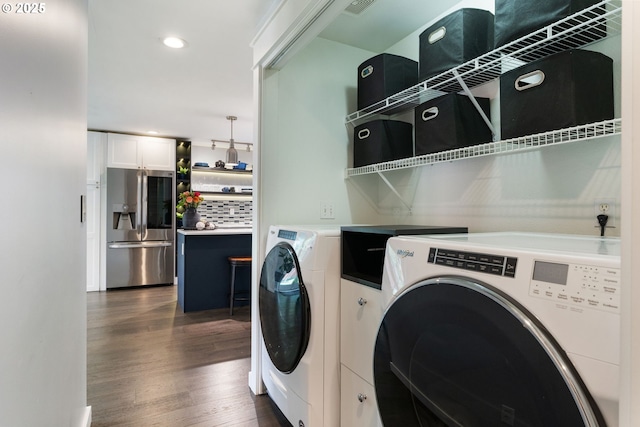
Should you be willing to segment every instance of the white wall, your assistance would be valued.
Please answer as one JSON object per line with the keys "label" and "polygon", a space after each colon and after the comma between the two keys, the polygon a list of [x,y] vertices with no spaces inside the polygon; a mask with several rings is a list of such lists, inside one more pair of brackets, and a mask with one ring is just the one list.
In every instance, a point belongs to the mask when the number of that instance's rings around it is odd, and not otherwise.
{"label": "white wall", "polygon": [[[344,179],[344,170],[349,161],[350,153],[348,131],[344,124],[344,116],[355,108],[357,66],[372,53],[323,39],[316,39],[292,58],[280,72],[269,72],[264,82],[263,132],[261,141],[262,165],[261,180],[263,221],[272,224],[350,223],[353,215],[363,209],[370,211],[368,205],[357,195],[353,196],[351,205]],[[334,204],[335,219],[320,219],[321,202]]]}
{"label": "white wall", "polygon": [[[412,216],[403,207],[394,215],[394,210],[399,208],[398,199],[385,188],[380,186],[380,210],[386,210],[390,222],[466,226],[475,232],[511,230],[587,234],[598,235],[599,229],[595,227],[594,199],[613,199],[620,203],[620,144],[618,136],[611,138],[558,146],[520,153],[465,160],[424,167],[417,171],[418,183],[408,186],[407,192],[415,191]],[[616,228],[607,230],[607,235],[620,235],[619,216],[610,221]],[[613,211],[619,212],[618,204]]]}
{"label": "white wall", "polygon": [[38,14],[3,13],[0,17],[0,121],[0,151],[4,165],[0,173],[4,188],[3,208],[0,212],[2,243],[0,247],[0,278],[3,306],[0,315],[0,425],[15,427],[60,426],[86,426],[90,412],[86,406],[86,337],[85,228],[80,221],[80,197],[85,191],[86,132],[87,0],[59,0],[45,3],[45,12]]}
{"label": "white wall", "polygon": [[622,48],[624,61],[622,70],[624,89],[622,93],[622,113],[624,129],[622,137],[622,215],[625,219],[622,232],[622,293],[626,297],[622,298],[621,331],[621,364],[620,379],[621,385],[620,408],[620,427],[634,427],[640,425],[640,346],[640,290],[638,286],[640,275],[639,253],[640,249],[640,190],[640,148],[638,144],[640,125],[640,81],[637,77],[640,68],[640,5],[637,1],[624,1],[622,15]]}

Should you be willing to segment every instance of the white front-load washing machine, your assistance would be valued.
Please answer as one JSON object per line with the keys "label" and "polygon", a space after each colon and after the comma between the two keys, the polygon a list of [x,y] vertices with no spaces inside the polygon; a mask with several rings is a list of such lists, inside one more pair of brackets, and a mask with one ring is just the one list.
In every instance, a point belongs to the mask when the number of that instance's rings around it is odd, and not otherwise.
{"label": "white front-load washing machine", "polygon": [[339,366],[339,310],[340,288],[340,227],[302,226],[271,226],[268,234],[265,260],[261,269],[259,295],[259,310],[262,336],[262,378],[270,397],[290,422],[297,427],[339,426],[339,400],[340,387]]}
{"label": "white front-load washing machine", "polygon": [[395,237],[388,240],[382,282],[383,315],[374,350],[374,383],[380,416],[384,426],[525,426],[529,427],[618,426],[619,345],[620,338],[620,239],[566,235],[526,233],[480,233],[464,235]]}

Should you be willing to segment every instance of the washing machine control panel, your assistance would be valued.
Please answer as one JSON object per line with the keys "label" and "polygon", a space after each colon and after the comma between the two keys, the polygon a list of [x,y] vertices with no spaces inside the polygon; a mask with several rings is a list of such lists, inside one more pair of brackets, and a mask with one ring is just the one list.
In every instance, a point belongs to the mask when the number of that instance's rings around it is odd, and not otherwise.
{"label": "washing machine control panel", "polygon": [[587,309],[593,309],[616,313],[620,313],[620,291],[621,285],[620,278],[621,274],[620,269],[608,267],[589,265],[558,263],[538,260],[534,260],[532,278],[530,284],[529,295],[553,301],[576,310]]}
{"label": "washing machine control panel", "polygon": [[502,276],[514,278],[516,273],[517,258],[499,255],[437,248],[431,247],[429,253],[428,262],[431,263],[467,270]]}
{"label": "washing machine control panel", "polygon": [[288,230],[280,229],[278,232],[278,237],[284,239],[288,240],[295,241],[297,237],[297,232]]}

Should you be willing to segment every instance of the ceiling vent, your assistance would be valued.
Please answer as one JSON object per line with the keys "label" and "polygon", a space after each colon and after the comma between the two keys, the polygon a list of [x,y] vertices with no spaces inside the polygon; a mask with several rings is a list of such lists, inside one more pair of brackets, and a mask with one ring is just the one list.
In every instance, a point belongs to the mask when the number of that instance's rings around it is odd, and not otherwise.
{"label": "ceiling vent", "polygon": [[350,4],[345,10],[345,12],[355,15],[357,15],[363,12],[364,11],[376,1],[374,0],[355,0],[350,3]]}

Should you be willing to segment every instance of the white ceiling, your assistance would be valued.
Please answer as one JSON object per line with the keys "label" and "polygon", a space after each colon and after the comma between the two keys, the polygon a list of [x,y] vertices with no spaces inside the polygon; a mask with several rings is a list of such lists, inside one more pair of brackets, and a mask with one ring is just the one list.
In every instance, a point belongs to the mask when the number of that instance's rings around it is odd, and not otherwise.
{"label": "white ceiling", "polygon": [[[432,21],[456,5],[462,0],[375,0],[358,15],[344,12],[337,17],[319,36],[356,47],[378,53],[384,52],[391,46]],[[473,3],[478,3],[485,0],[480,0]],[[472,7],[478,6],[472,3]]]}
{"label": "white ceiling", "polygon": [[[155,129],[160,135],[189,138],[193,141],[228,140],[230,136],[230,124],[225,116],[234,115],[239,118],[234,123],[234,140],[252,143],[253,117],[252,86],[253,82],[251,41],[265,18],[280,0],[89,0],[88,129],[135,133],[143,133]],[[160,39],[170,35],[182,38],[189,44],[183,49],[166,48]]]}
{"label": "white ceiling", "polygon": [[[195,143],[209,144],[211,139],[228,140],[230,136],[230,124],[225,116],[234,115],[239,118],[234,123],[234,140],[241,142],[253,142],[253,82],[251,41],[265,20],[282,0],[89,0],[89,70],[88,129],[142,134],[153,129],[163,136],[188,138]],[[380,52],[445,11],[460,0],[377,0],[360,15],[342,14],[320,36],[375,52]],[[161,44],[161,38],[171,35],[185,39],[189,45],[183,49],[170,49]]]}

